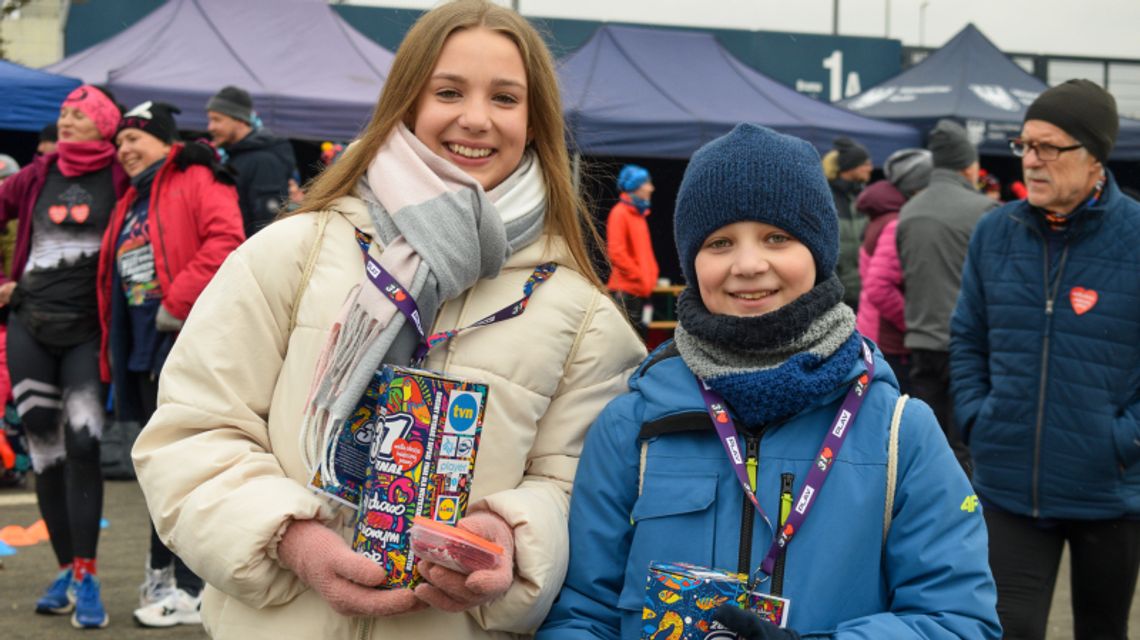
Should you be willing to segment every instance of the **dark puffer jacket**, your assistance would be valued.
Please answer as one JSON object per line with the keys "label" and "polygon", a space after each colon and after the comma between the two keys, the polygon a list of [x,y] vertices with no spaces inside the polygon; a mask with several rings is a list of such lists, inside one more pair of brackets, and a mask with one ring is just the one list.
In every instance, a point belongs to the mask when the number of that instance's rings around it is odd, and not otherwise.
{"label": "dark puffer jacket", "polygon": [[228,157],[227,164],[236,174],[236,184],[244,226],[245,235],[248,237],[274,220],[288,196],[288,181],[295,169],[296,165],[291,145],[287,139],[277,137],[265,129],[258,129],[225,150]]}
{"label": "dark puffer jacket", "polygon": [[1006,511],[1031,517],[1077,519],[1110,519],[1140,516],[1140,264],[1140,204],[1122,194],[1110,174],[1100,201],[1073,212],[1066,240],[1057,243],[1059,254],[1051,261],[1046,246],[1046,228],[1041,211],[1020,200],[989,213],[979,222],[970,244],[959,301],[952,320],[951,366],[955,413],[975,462],[974,483],[980,498]]}

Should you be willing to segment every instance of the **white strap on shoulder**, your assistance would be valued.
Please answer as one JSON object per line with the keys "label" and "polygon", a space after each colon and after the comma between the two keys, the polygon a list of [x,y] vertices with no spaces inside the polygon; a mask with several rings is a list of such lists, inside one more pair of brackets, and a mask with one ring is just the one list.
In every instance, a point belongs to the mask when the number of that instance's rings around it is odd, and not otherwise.
{"label": "white strap on shoulder", "polygon": [[903,393],[898,399],[894,409],[890,426],[888,446],[888,459],[886,485],[886,496],[884,512],[883,539],[885,544],[892,520],[893,514],[893,506],[896,488],[897,476],[899,431],[904,408],[909,396]]}
{"label": "white strap on shoulder", "polygon": [[323,210],[317,213],[317,231],[315,240],[308,254],[303,268],[302,277],[294,299],[290,320],[289,328],[290,334],[296,326],[301,301],[310,281],[317,262],[328,222],[331,216],[331,211]]}

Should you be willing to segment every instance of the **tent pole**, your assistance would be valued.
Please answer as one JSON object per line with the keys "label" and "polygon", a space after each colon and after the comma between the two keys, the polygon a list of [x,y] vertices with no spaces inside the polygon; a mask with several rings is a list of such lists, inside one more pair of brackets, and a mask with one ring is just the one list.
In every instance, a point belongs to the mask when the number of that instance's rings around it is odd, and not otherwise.
{"label": "tent pole", "polygon": [[575,193],[580,193],[581,189],[581,154],[578,152],[574,152],[572,156],[572,182]]}

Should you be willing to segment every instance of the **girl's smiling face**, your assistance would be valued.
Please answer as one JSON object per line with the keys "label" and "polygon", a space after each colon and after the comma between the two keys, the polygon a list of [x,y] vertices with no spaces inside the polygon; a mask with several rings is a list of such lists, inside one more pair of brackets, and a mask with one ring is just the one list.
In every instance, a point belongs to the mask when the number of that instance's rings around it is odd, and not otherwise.
{"label": "girl's smiling face", "polygon": [[694,265],[700,295],[707,309],[712,313],[735,316],[759,316],[783,307],[813,288],[816,276],[814,257],[805,245],[780,228],[764,223],[745,221],[722,226],[707,237],[696,255]]}
{"label": "girl's smiling face", "polygon": [[518,168],[529,139],[527,76],[521,55],[514,42],[504,35],[483,27],[455,31],[446,41],[434,68],[418,99],[412,129],[417,138],[438,155],[448,160],[479,181],[485,190],[493,189]]}

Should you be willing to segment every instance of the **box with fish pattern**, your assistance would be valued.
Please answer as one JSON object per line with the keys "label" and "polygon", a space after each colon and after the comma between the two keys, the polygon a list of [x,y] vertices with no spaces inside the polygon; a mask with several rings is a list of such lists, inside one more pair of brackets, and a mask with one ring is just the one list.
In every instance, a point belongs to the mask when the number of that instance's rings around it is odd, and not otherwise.
{"label": "box with fish pattern", "polygon": [[642,617],[642,640],[703,640],[707,638],[736,638],[734,634],[712,620],[713,612],[723,604],[734,604],[741,608],[748,608],[765,619],[781,627],[785,625],[788,611],[787,600],[748,591],[748,575],[681,563],[652,562],[649,568],[645,601]]}
{"label": "box with fish pattern", "polygon": [[409,531],[414,517],[419,516],[454,525],[466,511],[488,392],[486,384],[448,377],[434,372],[389,366],[383,369],[386,385],[379,406],[380,420],[371,444],[370,464],[362,491],[352,548],[386,568],[388,577],[382,588],[411,587],[420,582],[415,557],[410,547]]}

